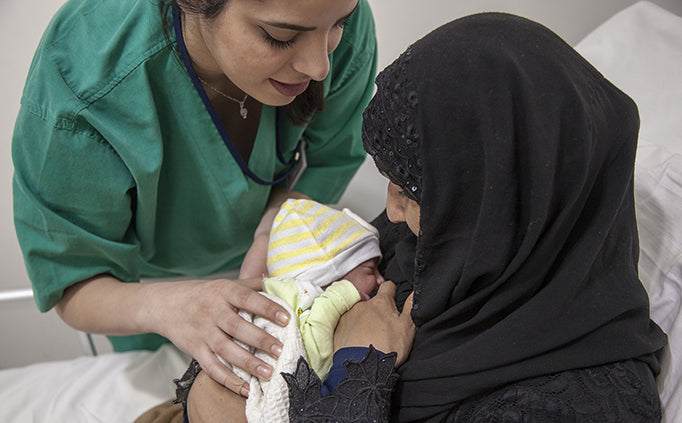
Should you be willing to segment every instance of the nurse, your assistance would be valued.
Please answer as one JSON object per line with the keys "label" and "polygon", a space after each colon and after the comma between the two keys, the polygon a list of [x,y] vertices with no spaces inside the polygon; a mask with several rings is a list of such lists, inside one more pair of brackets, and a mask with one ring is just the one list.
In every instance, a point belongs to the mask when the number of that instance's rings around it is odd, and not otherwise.
{"label": "nurse", "polygon": [[[268,379],[273,369],[238,346],[233,338],[278,357],[282,343],[240,318],[235,311],[240,308],[284,325],[289,317],[281,307],[259,295],[266,253],[259,248],[280,205],[287,198],[311,198],[324,203],[336,203],[365,156],[360,138],[362,113],[372,94],[376,65],[376,43],[373,20],[367,0],[163,0],[159,3],[145,0],[69,0],[57,13],[42,38],[30,68],[13,137],[15,227],[40,311],[54,309],[68,325],[83,331],[109,335],[115,350],[154,349],[169,341],[198,360],[208,375],[234,392],[248,394],[248,386],[217,360],[215,353],[252,374]],[[238,281],[211,276],[242,267]],[[135,284],[142,278],[154,278],[154,283]]]}

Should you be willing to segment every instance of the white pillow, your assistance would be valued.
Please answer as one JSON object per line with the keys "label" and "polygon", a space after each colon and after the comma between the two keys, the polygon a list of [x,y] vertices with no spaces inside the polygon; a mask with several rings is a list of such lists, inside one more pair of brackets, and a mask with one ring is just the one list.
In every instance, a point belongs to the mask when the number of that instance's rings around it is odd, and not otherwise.
{"label": "white pillow", "polygon": [[682,154],[682,18],[650,2],[641,1],[613,16],[589,34],[575,48],[596,67],[604,76],[634,99],[639,107],[641,119],[640,144],[653,144],[662,146],[670,152]]}

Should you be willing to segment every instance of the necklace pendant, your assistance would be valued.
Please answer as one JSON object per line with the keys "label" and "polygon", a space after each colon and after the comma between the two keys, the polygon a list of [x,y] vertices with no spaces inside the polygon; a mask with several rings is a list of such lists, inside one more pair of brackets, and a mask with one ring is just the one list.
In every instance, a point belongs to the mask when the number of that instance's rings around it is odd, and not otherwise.
{"label": "necklace pendant", "polygon": [[247,108],[240,104],[240,114],[244,120],[245,118],[246,120],[248,112]]}

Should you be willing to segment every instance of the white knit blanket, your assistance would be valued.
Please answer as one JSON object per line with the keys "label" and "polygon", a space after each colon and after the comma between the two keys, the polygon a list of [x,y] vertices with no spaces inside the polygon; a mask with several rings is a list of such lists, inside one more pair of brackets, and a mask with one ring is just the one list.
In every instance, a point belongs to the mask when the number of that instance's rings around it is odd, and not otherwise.
{"label": "white knit blanket", "polygon": [[[281,305],[289,312],[291,318],[289,323],[286,327],[282,327],[264,318],[241,311],[240,315],[246,320],[253,323],[278,339],[283,343],[283,350],[278,360],[259,350],[255,350],[255,356],[259,358],[272,366],[274,370],[272,378],[268,381],[264,381],[249,374],[241,369],[234,367],[232,371],[250,384],[250,392],[246,402],[246,415],[248,423],[275,423],[280,422],[285,423],[289,422],[288,410],[289,406],[289,396],[288,387],[281,373],[294,373],[299,357],[306,357],[298,328],[296,316],[288,305],[278,298],[261,293]],[[253,348],[240,344],[251,352],[254,352]]]}

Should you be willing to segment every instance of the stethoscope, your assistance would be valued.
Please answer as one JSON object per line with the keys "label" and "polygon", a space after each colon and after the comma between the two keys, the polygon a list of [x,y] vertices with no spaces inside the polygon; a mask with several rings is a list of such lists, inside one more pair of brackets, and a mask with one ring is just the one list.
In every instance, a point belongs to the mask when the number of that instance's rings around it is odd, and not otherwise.
{"label": "stethoscope", "polygon": [[172,11],[173,25],[179,51],[186,69],[203,103],[222,139],[235,161],[239,166],[243,173],[259,185],[276,185],[285,180],[294,170],[301,157],[303,146],[302,140],[300,140],[292,154],[292,158],[287,162],[284,158],[281,149],[280,122],[281,116],[281,111],[279,107],[276,108],[276,152],[279,161],[288,167],[285,173],[276,179],[271,181],[264,180],[257,176],[248,166],[239,153],[209,100],[198,76],[191,63],[184,40],[182,33],[179,13],[176,5],[172,5]]}

